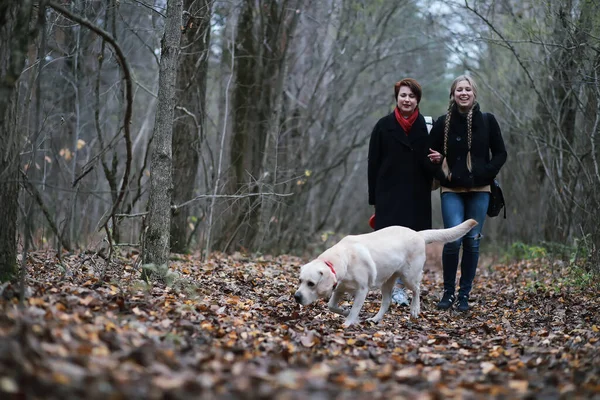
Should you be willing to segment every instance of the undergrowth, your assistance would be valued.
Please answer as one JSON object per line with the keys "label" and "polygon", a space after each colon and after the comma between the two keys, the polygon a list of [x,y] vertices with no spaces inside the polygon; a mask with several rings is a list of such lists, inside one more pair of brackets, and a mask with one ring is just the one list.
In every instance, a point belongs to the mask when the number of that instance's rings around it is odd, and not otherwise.
{"label": "undergrowth", "polygon": [[[600,290],[600,267],[594,256],[595,248],[589,237],[575,239],[572,245],[552,242],[543,242],[533,245],[520,242],[515,242],[507,248],[501,251],[501,258],[504,263],[516,263],[522,261],[533,262],[538,265],[538,269],[530,284],[532,290],[547,290],[551,288],[564,287],[582,289],[593,289]],[[551,273],[552,279],[548,284],[542,279],[535,279]]]}

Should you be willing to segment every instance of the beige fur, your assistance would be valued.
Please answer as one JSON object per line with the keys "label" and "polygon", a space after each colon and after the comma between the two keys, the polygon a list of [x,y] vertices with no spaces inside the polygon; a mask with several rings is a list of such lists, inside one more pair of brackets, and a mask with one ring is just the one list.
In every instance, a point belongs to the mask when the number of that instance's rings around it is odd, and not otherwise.
{"label": "beige fur", "polygon": [[[382,288],[382,302],[379,312],[367,320],[375,322],[379,322],[391,304],[391,296],[397,277],[401,278],[405,286],[414,293],[410,307],[411,315],[416,319],[420,311],[420,287],[426,255],[426,244],[434,242],[446,243],[459,239],[478,224],[475,220],[470,219],[455,227],[447,229],[434,229],[417,232],[405,227],[395,226],[389,227],[367,234],[346,236],[339,242],[324,252],[316,259],[302,266],[300,274],[300,285],[294,296],[297,302],[302,305],[308,305],[320,298],[329,298],[328,306],[331,311],[347,317],[343,325],[345,327],[358,323],[358,316],[370,288]],[[338,304],[344,293],[354,294],[354,301],[351,310],[342,309]],[[328,267],[325,260],[332,264],[335,273]]]}

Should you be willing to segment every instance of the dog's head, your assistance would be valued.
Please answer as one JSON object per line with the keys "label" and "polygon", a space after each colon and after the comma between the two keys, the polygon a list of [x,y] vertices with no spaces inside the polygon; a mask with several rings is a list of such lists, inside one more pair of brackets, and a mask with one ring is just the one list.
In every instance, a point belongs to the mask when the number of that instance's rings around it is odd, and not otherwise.
{"label": "dog's head", "polygon": [[294,297],[299,304],[304,305],[310,304],[319,298],[330,298],[337,281],[335,276],[328,266],[321,260],[315,260],[302,266],[300,273],[300,284],[298,289],[294,295]]}

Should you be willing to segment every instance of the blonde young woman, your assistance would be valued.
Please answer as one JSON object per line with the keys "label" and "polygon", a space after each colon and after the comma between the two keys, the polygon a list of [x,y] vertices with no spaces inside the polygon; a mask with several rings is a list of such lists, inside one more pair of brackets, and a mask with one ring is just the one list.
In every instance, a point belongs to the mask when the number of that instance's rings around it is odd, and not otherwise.
{"label": "blonde young woman", "polygon": [[[457,300],[458,311],[466,311],[470,308],[468,302],[476,272],[479,256],[479,247],[490,196],[490,185],[507,159],[507,154],[499,126],[493,114],[481,112],[477,99],[477,86],[472,77],[463,75],[456,78],[451,85],[449,111],[435,121],[430,137],[432,154],[439,152],[444,157],[440,166],[434,166],[435,176],[441,182],[441,204],[444,227],[448,228],[458,225],[471,217],[479,223],[464,238],[444,245],[442,258],[444,281],[444,291],[443,296],[437,307],[442,310],[451,308]],[[461,244],[463,249],[458,297],[454,294]]]}

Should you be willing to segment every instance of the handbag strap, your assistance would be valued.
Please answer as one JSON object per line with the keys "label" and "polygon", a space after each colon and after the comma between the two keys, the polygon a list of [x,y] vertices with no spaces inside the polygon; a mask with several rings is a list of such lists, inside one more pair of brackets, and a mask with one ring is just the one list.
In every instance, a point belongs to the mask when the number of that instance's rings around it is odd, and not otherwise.
{"label": "handbag strap", "polygon": [[[489,113],[485,112],[482,113],[483,118],[484,126],[487,134],[489,135]],[[506,203],[504,200],[503,213],[503,218],[506,219]]]}

